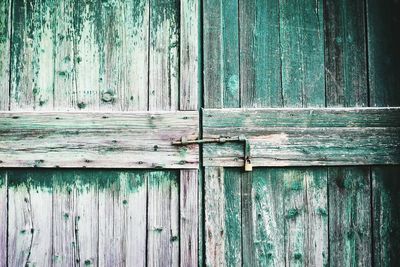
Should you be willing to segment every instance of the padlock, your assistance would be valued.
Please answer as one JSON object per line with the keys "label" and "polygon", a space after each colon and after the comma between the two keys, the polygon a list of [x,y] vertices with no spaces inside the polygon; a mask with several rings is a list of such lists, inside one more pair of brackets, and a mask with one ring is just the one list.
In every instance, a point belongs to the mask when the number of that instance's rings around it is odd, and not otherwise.
{"label": "padlock", "polygon": [[248,157],[245,161],[245,165],[244,168],[245,166],[245,171],[247,172],[251,172],[253,169],[253,167],[250,159]]}

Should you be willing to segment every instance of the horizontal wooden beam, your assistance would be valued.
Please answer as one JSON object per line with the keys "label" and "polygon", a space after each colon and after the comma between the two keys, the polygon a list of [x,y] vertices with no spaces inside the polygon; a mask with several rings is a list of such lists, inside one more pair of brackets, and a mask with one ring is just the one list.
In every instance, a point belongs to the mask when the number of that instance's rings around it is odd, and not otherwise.
{"label": "horizontal wooden beam", "polygon": [[172,146],[171,142],[185,136],[198,137],[198,112],[192,111],[182,111],[180,112],[146,112],[124,113],[72,113],[0,112],[0,167],[43,167],[50,168],[54,167],[75,168],[160,168],[193,169],[198,168],[199,154],[197,145],[182,147]]}
{"label": "horizontal wooden beam", "polygon": [[[252,162],[253,166],[328,166],[400,164],[400,108],[322,108],[292,109],[271,108],[267,109],[221,109],[203,109],[203,138],[209,138],[220,136],[230,136],[245,135],[250,142]],[[243,144],[227,144],[207,144],[203,147],[204,166],[243,166]]]}

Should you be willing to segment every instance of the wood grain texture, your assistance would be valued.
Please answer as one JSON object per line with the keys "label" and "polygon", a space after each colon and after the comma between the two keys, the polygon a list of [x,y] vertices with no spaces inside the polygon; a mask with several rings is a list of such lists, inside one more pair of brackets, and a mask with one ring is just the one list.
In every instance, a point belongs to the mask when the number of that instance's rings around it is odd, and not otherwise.
{"label": "wood grain texture", "polygon": [[50,266],[52,262],[52,224],[48,222],[52,222],[52,197],[51,176],[48,172],[36,173],[28,173],[20,171],[8,171],[8,195],[9,199],[8,212],[8,266]]}
{"label": "wood grain texture", "polygon": [[[203,137],[208,138],[218,136],[232,136],[245,135],[250,143],[253,166],[310,166],[392,164],[399,164],[399,142],[400,130],[398,123],[400,114],[399,109],[360,109],[289,109],[213,110],[204,110],[203,122],[204,130]],[[243,166],[243,144],[227,143],[225,144],[204,144],[204,166]]]}
{"label": "wood grain texture", "polygon": [[150,14],[149,71],[149,110],[177,110],[179,102],[179,48],[179,32],[180,28],[179,17],[179,2],[175,0],[155,0],[150,2]]}
{"label": "wood grain texture", "polygon": [[326,0],[324,4],[325,47],[325,68],[326,90],[326,103],[328,107],[339,106],[349,107],[360,106],[368,106],[368,88],[367,67],[366,32],[359,29],[365,29],[365,4],[363,0],[350,1],[338,1]]}
{"label": "wood grain texture", "polygon": [[9,70],[10,66],[10,43],[11,21],[11,6],[11,0],[1,1],[0,6],[0,96],[1,94],[0,103],[0,110],[4,111],[9,109],[9,90],[10,74]]}
{"label": "wood grain texture", "polygon": [[148,212],[147,235],[148,240],[147,249],[147,266],[179,266],[179,243],[180,239],[179,232],[179,184],[178,186],[179,177],[177,172],[169,171],[151,171],[148,175]]}
{"label": "wood grain texture", "polygon": [[181,170],[180,175],[180,210],[179,208],[180,218],[180,266],[197,266],[199,263],[199,238],[198,240],[199,232],[198,233],[199,226],[199,215],[198,196],[200,190],[198,180],[198,170]]}
{"label": "wood grain texture", "polygon": [[252,192],[251,196],[253,201],[252,214],[253,212],[253,231],[252,236],[254,245],[254,257],[256,261],[256,266],[285,266],[285,235],[284,190],[283,175],[286,170],[273,168],[265,169],[257,168],[253,170],[252,188]]}
{"label": "wood grain texture", "polygon": [[[398,90],[400,82],[399,76],[400,66],[400,53],[398,48],[400,43],[400,38],[396,31],[399,26],[399,18],[400,6],[398,2],[389,0],[378,3],[371,1],[367,1],[368,50],[368,62],[370,94],[370,105],[374,107],[377,106],[400,106],[400,95]],[[400,237],[398,229],[400,220],[399,191],[400,186],[398,182],[400,167],[372,167],[372,184],[373,238],[373,264],[377,266],[395,266],[400,264],[398,253],[400,250],[399,244],[397,241]]]}
{"label": "wood grain texture", "polygon": [[241,106],[246,108],[259,107],[280,107],[283,105],[281,77],[281,57],[279,17],[279,1],[271,1],[252,0],[248,1],[241,1],[239,5],[240,63]]}
{"label": "wood grain texture", "polygon": [[184,136],[197,136],[198,117],[197,112],[189,112],[151,113],[29,113],[0,113],[2,122],[1,131],[1,167],[82,167],[117,168],[186,168],[198,168],[198,146],[179,147],[170,145],[172,141],[177,140]]}
{"label": "wood grain texture", "polygon": [[239,42],[238,9],[238,1],[227,1],[207,0],[203,2],[204,18],[204,24],[203,28],[204,36],[203,42],[204,52],[204,101],[205,107],[211,108],[228,107],[239,107],[239,102],[240,96],[239,85],[240,81],[239,76]]}
{"label": "wood grain texture", "polygon": [[324,90],[325,86],[324,73],[324,54],[323,13],[323,7],[322,0],[313,1],[295,0],[297,1],[286,0],[280,2],[280,35],[282,70],[283,103],[285,107],[312,107],[325,105],[325,94]]}
{"label": "wood grain texture", "polygon": [[179,110],[198,110],[198,102],[199,74],[200,70],[199,61],[199,47],[201,46],[200,33],[200,0],[190,0],[186,1],[181,1],[180,12],[180,91]]}
{"label": "wood grain texture", "polygon": [[3,170],[0,170],[0,249],[1,247],[0,254],[0,266],[2,267],[6,267],[7,265],[7,250],[8,252],[7,243],[7,236],[8,212],[7,205],[8,207],[7,187],[8,189],[7,183],[8,185],[7,178],[7,171]]}
{"label": "wood grain texture", "polygon": [[353,265],[368,266],[372,266],[371,255],[372,236],[371,231],[371,193],[369,169],[368,167],[361,168],[351,167],[345,168],[330,168],[328,173],[329,175],[329,210],[330,264],[337,266],[349,266]]}
{"label": "wood grain texture", "polygon": [[103,185],[99,188],[99,266],[145,266],[146,262],[146,201],[147,181],[146,173],[142,171],[129,172],[116,172],[108,172],[100,178],[99,185]]}
{"label": "wood grain texture", "polygon": [[241,227],[241,183],[240,174],[234,170],[213,167],[205,169],[205,206],[206,264],[208,266],[240,266],[242,263],[241,250],[242,252]]}

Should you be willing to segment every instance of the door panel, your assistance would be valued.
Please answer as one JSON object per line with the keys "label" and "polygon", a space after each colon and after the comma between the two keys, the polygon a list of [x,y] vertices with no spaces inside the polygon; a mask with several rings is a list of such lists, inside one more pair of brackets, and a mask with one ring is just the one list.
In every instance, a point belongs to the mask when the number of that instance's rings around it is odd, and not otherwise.
{"label": "door panel", "polygon": [[[373,4],[360,1],[347,2],[343,1],[290,2],[282,1],[238,1],[238,18],[229,17],[225,20],[239,20],[238,43],[232,38],[240,52],[239,100],[231,102],[225,97],[231,87],[228,79],[217,76],[225,73],[225,66],[231,63],[224,50],[233,44],[223,44],[223,25],[219,24],[224,18],[213,21],[211,17],[217,9],[204,9],[204,76],[205,113],[203,125],[206,136],[208,115],[227,112],[216,121],[222,125],[221,129],[208,129],[210,134],[235,135],[239,133],[252,135],[257,131],[254,117],[244,115],[253,113],[251,108],[278,107],[286,108],[396,106],[398,61],[392,61],[389,57],[398,58],[398,53],[393,47],[399,43],[398,38],[387,38],[396,24],[394,10],[398,7],[389,1],[378,8]],[[397,167],[364,167],[294,168],[255,168],[252,173],[244,173],[242,169],[231,169],[226,166],[242,166],[243,145],[229,144],[204,145],[204,164],[211,167],[205,167],[205,199],[206,263],[213,265],[225,265],[232,260],[229,256],[241,252],[233,261],[233,265],[255,266],[286,265],[306,266],[311,265],[371,265],[373,260],[378,264],[395,263],[396,245],[391,245],[392,238],[399,220],[396,210],[396,184],[392,181],[398,172]],[[233,237],[225,218],[232,214],[228,209],[227,200],[231,194],[238,195],[236,205],[241,207],[240,215],[235,216],[232,225],[240,224],[242,229]],[[237,113],[242,115],[230,129],[223,121],[229,121],[230,110],[215,111],[215,109],[233,108],[247,108]],[[240,185],[233,192],[223,186],[228,172],[240,179]],[[383,15],[384,8],[389,8],[392,15],[378,22],[377,18]],[[256,165],[271,166],[271,161],[255,161]],[[211,159],[230,154],[227,158],[213,163]],[[398,142],[396,133],[391,139],[395,148]],[[230,10],[227,2],[217,8]],[[214,1],[206,1],[205,6],[214,6]],[[357,157],[346,157],[351,161]],[[376,99],[376,95],[380,95],[382,99]],[[271,117],[266,115],[266,122]],[[393,155],[398,155],[397,149]]]}
{"label": "door panel", "polygon": [[[82,265],[105,266],[175,266],[179,265],[192,266],[198,262],[198,160],[189,159],[192,148],[173,148],[174,152],[162,145],[145,145],[155,133],[171,148],[171,141],[187,134],[190,127],[186,120],[192,116],[182,115],[185,121],[182,133],[173,119],[176,111],[193,111],[196,135],[199,131],[197,118],[199,69],[198,51],[199,35],[199,1],[156,1],[140,0],[118,1],[55,1],[51,0],[35,1],[10,0],[1,2],[0,77],[1,111],[29,112],[34,119],[52,112],[70,117],[73,127],[83,126],[82,120],[92,115],[111,118],[116,113],[133,118],[124,124],[120,116],[113,121],[124,125],[114,133],[130,133],[119,143],[126,145],[129,154],[115,153],[109,160],[117,162],[131,162],[124,166],[102,164],[102,159],[111,150],[92,151],[99,162],[90,167],[90,159],[86,161],[86,169],[78,169],[79,165],[69,166],[77,169],[6,169],[2,171],[0,191],[0,206],[9,208],[0,214],[0,246],[8,249],[0,251],[0,266],[34,264],[41,266],[73,266]],[[95,121],[90,121],[87,126],[86,144],[99,148],[94,140],[97,136],[106,139],[101,124],[94,130]],[[91,149],[78,151],[86,137],[81,136],[69,137],[61,134],[61,142],[81,144],[69,151],[81,157]],[[163,149],[168,160],[175,152],[180,159],[176,168],[169,164],[161,165]],[[44,153],[50,161],[58,162],[71,158],[65,155]],[[48,131],[36,145],[50,144],[54,137]],[[157,114],[164,113],[165,130],[158,128]],[[45,123],[42,128],[52,132],[57,126]],[[136,146],[148,149],[153,154],[146,156],[146,152],[132,149]],[[133,119],[141,116],[148,117],[144,124]],[[168,136],[168,129],[177,129],[175,137]],[[141,129],[140,138],[133,136],[134,129]],[[148,156],[154,164],[146,165]],[[182,170],[189,161],[192,167]],[[193,146],[196,151],[193,155],[198,159],[198,149]],[[7,167],[29,167],[11,164]],[[71,110],[79,113],[67,114]],[[67,130],[68,126],[57,129]],[[28,132],[38,132],[31,128]]]}

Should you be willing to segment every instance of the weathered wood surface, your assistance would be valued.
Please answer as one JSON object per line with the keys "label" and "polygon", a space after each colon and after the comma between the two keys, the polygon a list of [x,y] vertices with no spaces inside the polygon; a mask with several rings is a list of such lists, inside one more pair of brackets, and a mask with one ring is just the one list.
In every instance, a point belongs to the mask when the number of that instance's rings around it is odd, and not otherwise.
{"label": "weathered wood surface", "polygon": [[157,171],[155,172],[150,172],[148,179],[148,213],[147,234],[148,238],[147,251],[148,266],[179,266],[179,244],[180,240],[179,231],[179,187],[178,182],[179,177],[177,172],[168,171]]}
{"label": "weathered wood surface", "polygon": [[5,0],[0,2],[0,96],[0,110],[8,110],[9,106],[9,86],[10,78],[9,74],[10,62],[10,46],[11,18],[10,20],[11,11],[10,13],[11,0]]}
{"label": "weathered wood surface", "polygon": [[0,249],[0,266],[4,267],[7,266],[7,250],[8,252],[7,243],[7,235],[8,213],[7,204],[8,206],[7,197],[7,173],[5,170],[1,170],[0,173]]}
{"label": "weathered wood surface", "polygon": [[204,16],[203,40],[204,54],[204,100],[205,106],[211,108],[234,107],[238,107],[240,95],[239,84],[239,48],[238,35],[239,31],[238,20],[238,1],[227,1],[205,0],[203,4]]}
{"label": "weathered wood surface", "polygon": [[[230,136],[245,135],[250,142],[252,162],[254,166],[302,166],[396,164],[400,163],[400,126],[400,109],[396,108],[368,109],[257,109],[241,110],[237,109],[213,110],[204,110],[203,123],[204,129],[203,138],[218,136]],[[204,166],[243,166],[243,144],[226,143],[228,144],[204,144]]]}
{"label": "weathered wood surface", "polygon": [[[399,76],[400,70],[400,40],[396,30],[400,25],[399,21],[400,7],[399,3],[391,0],[379,2],[367,0],[368,49],[368,63],[370,98],[370,106],[400,106],[400,80]],[[399,193],[400,187],[399,180],[400,166],[391,167],[387,166],[385,167],[372,167],[372,192],[373,256],[373,265],[378,266],[395,266],[400,265],[399,250],[400,252],[400,243],[396,240],[400,240],[400,204]]]}
{"label": "weathered wood surface", "polygon": [[197,136],[198,117],[197,112],[186,112],[148,113],[48,113],[0,113],[2,123],[0,127],[1,167],[82,167],[115,168],[197,168],[198,162],[198,149],[196,145],[185,147],[172,146],[171,142],[185,136]]}

